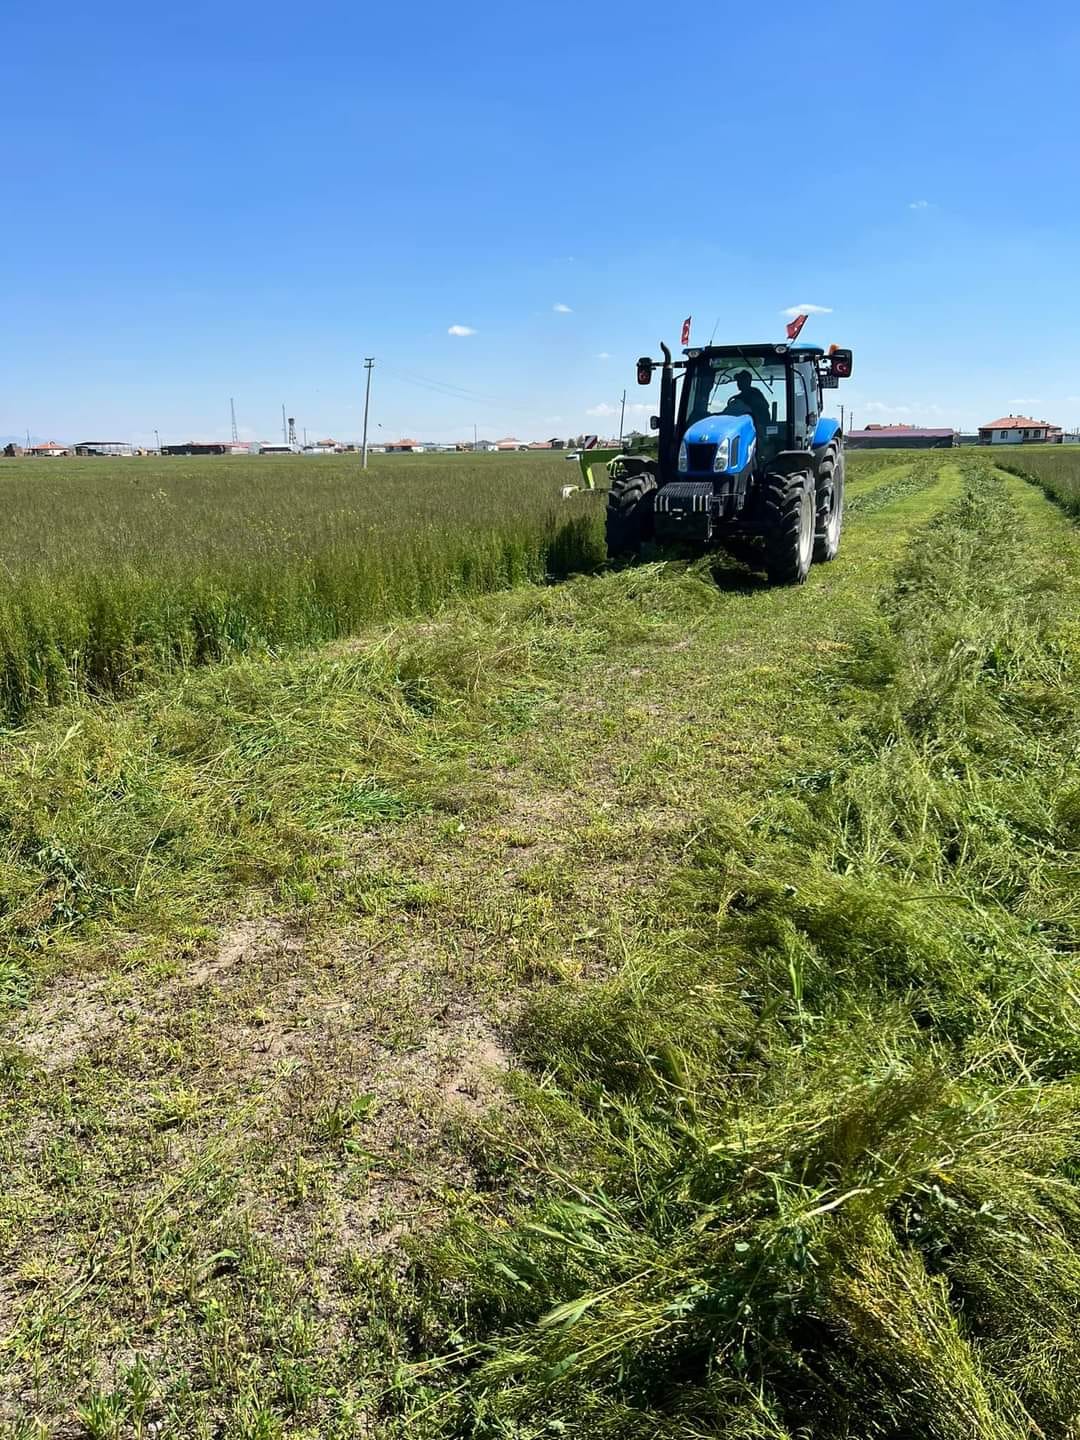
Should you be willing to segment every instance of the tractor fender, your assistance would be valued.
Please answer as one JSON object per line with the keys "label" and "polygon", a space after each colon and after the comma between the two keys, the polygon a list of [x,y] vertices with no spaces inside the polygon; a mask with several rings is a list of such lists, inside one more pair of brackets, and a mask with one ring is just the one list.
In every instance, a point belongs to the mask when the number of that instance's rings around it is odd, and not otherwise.
{"label": "tractor fender", "polygon": [[828,445],[840,432],[840,424],[837,419],[822,417],[817,422],[812,441],[812,449],[816,451]]}

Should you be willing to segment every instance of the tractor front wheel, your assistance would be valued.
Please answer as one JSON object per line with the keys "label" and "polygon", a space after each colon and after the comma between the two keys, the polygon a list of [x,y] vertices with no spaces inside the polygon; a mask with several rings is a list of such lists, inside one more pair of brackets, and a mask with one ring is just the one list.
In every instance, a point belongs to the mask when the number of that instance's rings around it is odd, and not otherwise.
{"label": "tractor front wheel", "polygon": [[839,551],[843,519],[845,469],[844,452],[834,441],[828,448],[819,468],[817,484],[817,511],[813,560],[817,562],[831,561]]}
{"label": "tractor front wheel", "polygon": [[766,532],[765,537],[766,565],[771,581],[780,584],[800,584],[806,579],[813,559],[815,526],[815,489],[812,475],[808,472],[797,472],[792,474],[769,474],[765,481]]}
{"label": "tractor front wheel", "polygon": [[637,555],[643,542],[651,537],[653,520],[652,497],[657,488],[655,477],[649,470],[614,479],[608,492],[606,516],[606,540],[609,559],[631,558]]}

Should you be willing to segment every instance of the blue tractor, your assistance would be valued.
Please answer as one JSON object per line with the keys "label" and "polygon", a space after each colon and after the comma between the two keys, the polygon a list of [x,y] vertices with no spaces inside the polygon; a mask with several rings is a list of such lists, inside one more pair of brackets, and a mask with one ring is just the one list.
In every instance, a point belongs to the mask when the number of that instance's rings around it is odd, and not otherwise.
{"label": "blue tractor", "polygon": [[611,461],[606,530],[609,555],[629,559],[651,542],[702,550],[742,537],[758,537],[765,569],[774,583],[801,584],[813,563],[834,559],[840,545],[844,495],[844,449],[840,422],[822,415],[824,393],[852,374],[851,350],[782,343],[708,346],[684,350],[685,360],[673,361],[669,347],[662,345],[663,361],[642,357],[637,364],[638,383],[649,384],[660,369],[660,412],[650,424],[659,433],[656,454],[621,454]]}

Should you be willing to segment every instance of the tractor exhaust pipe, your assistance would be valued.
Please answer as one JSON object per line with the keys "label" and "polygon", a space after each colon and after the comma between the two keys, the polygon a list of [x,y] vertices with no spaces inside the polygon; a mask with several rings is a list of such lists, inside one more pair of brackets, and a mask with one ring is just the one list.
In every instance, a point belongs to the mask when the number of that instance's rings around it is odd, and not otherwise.
{"label": "tractor exhaust pipe", "polygon": [[662,480],[666,481],[674,476],[677,458],[677,442],[675,432],[676,404],[676,390],[671,351],[662,341],[660,346],[663,356],[660,391],[658,450]]}

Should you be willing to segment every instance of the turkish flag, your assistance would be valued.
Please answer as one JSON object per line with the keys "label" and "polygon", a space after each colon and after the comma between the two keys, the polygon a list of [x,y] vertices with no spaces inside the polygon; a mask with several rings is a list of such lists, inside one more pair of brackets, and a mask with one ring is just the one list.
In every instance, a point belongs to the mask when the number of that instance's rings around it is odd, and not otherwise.
{"label": "turkish flag", "polygon": [[688,316],[683,323],[681,335],[681,345],[685,347],[689,345],[690,341],[692,316]]}
{"label": "turkish flag", "polygon": [[793,341],[797,339],[808,318],[807,314],[799,314],[791,321],[786,325],[786,332],[788,340]]}

